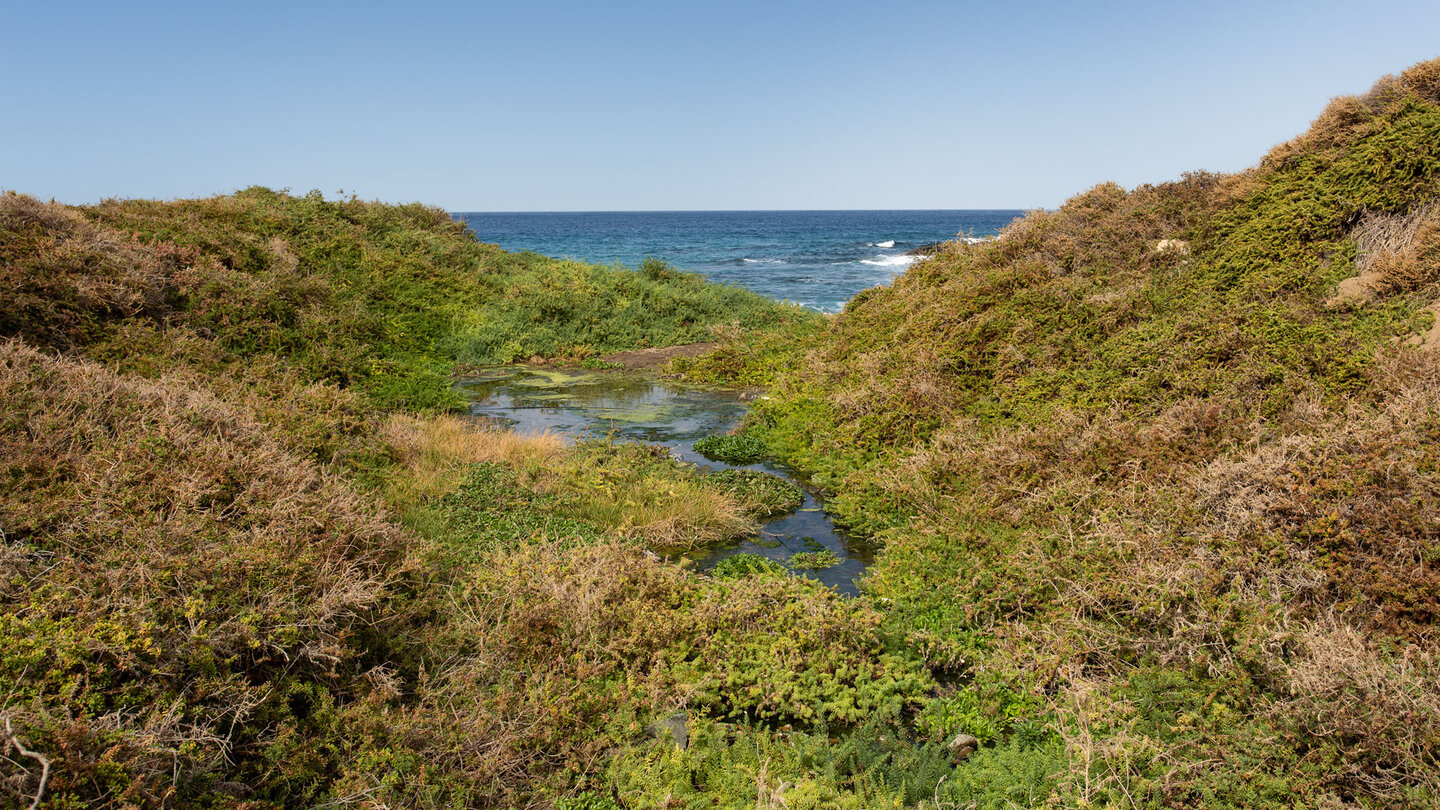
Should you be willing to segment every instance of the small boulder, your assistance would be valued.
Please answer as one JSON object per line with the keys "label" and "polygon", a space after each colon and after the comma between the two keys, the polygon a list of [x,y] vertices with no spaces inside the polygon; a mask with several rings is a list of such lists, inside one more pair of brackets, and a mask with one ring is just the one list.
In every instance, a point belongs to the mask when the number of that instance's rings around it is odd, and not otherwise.
{"label": "small boulder", "polygon": [[959,733],[947,743],[946,747],[952,752],[954,760],[958,763],[978,750],[979,742],[978,738],[966,733]]}
{"label": "small boulder", "polygon": [[1368,271],[1343,280],[1337,285],[1336,294],[1325,303],[1330,306],[1337,306],[1348,303],[1361,304],[1368,302],[1374,298],[1380,283],[1377,275]]}
{"label": "small boulder", "polygon": [[658,740],[668,739],[674,742],[679,749],[688,749],[688,716],[684,713],[677,714],[654,722],[645,729],[646,736]]}
{"label": "small boulder", "polygon": [[1440,347],[1440,300],[1433,303],[1423,311],[1430,313],[1434,319],[1431,326],[1425,334],[1412,335],[1404,341],[1409,345],[1414,346],[1426,351],[1434,351]]}
{"label": "small boulder", "polygon": [[1188,255],[1190,251],[1190,247],[1188,242],[1184,240],[1174,239],[1163,239],[1158,241],[1155,247],[1155,252],[1160,254],[1173,253],[1179,255]]}

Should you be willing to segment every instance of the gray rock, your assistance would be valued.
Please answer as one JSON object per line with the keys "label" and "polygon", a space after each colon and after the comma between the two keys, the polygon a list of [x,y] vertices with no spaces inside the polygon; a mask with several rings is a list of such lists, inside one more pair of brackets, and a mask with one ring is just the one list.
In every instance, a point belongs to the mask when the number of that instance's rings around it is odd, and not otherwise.
{"label": "gray rock", "polygon": [[980,742],[976,737],[966,733],[960,733],[947,743],[947,748],[952,751],[954,758],[957,762],[966,758],[977,750]]}
{"label": "gray rock", "polygon": [[922,245],[907,251],[904,255],[911,256],[929,256],[940,252],[944,248],[945,242],[935,242]]}
{"label": "gray rock", "polygon": [[688,749],[688,716],[683,712],[660,720],[647,727],[645,731],[646,736],[659,740],[670,739],[681,749]]}

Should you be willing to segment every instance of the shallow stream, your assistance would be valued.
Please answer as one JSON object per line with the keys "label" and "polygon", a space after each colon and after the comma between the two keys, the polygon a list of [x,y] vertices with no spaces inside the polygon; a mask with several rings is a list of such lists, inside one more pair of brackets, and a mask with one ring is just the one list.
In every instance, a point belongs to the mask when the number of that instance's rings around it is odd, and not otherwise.
{"label": "shallow stream", "polygon": [[612,371],[574,371],[522,366],[496,368],[461,381],[458,386],[471,399],[471,413],[524,433],[552,432],[572,439],[611,437],[666,446],[679,459],[712,470],[733,468],[762,470],[789,480],[805,491],[805,503],[795,512],[763,521],[758,536],[686,554],[704,571],[724,558],[745,551],[786,564],[795,553],[829,550],[840,560],[838,564],[820,570],[796,569],[796,573],[815,579],[847,595],[857,594],[856,580],[873,558],[872,548],[847,536],[835,527],[812,488],[783,466],[766,462],[749,465],[732,465],[708,460],[693,450],[694,441],[730,430],[749,409],[740,392],[688,385],[655,377]]}

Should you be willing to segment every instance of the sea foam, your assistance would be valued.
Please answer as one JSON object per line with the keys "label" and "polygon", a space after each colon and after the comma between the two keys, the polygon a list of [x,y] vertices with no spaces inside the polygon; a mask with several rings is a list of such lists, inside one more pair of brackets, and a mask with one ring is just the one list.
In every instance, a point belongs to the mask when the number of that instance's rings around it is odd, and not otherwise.
{"label": "sea foam", "polygon": [[863,264],[877,266],[907,266],[911,264],[919,257],[906,255],[899,255],[897,256],[881,256],[870,259],[865,259],[859,260]]}

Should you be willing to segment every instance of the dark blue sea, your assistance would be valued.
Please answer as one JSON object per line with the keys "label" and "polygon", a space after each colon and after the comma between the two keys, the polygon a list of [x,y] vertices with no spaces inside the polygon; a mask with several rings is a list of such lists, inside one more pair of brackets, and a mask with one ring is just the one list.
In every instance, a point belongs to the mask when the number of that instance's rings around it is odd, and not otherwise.
{"label": "dark blue sea", "polygon": [[915,259],[905,253],[921,245],[960,237],[979,238],[991,236],[1024,212],[1016,210],[897,211],[580,212],[572,213],[455,213],[480,239],[513,251],[531,251],[548,256],[635,267],[648,257],[660,258],[681,269],[702,273],[713,281],[729,283],[826,312],[837,312],[859,290],[888,283]]}

